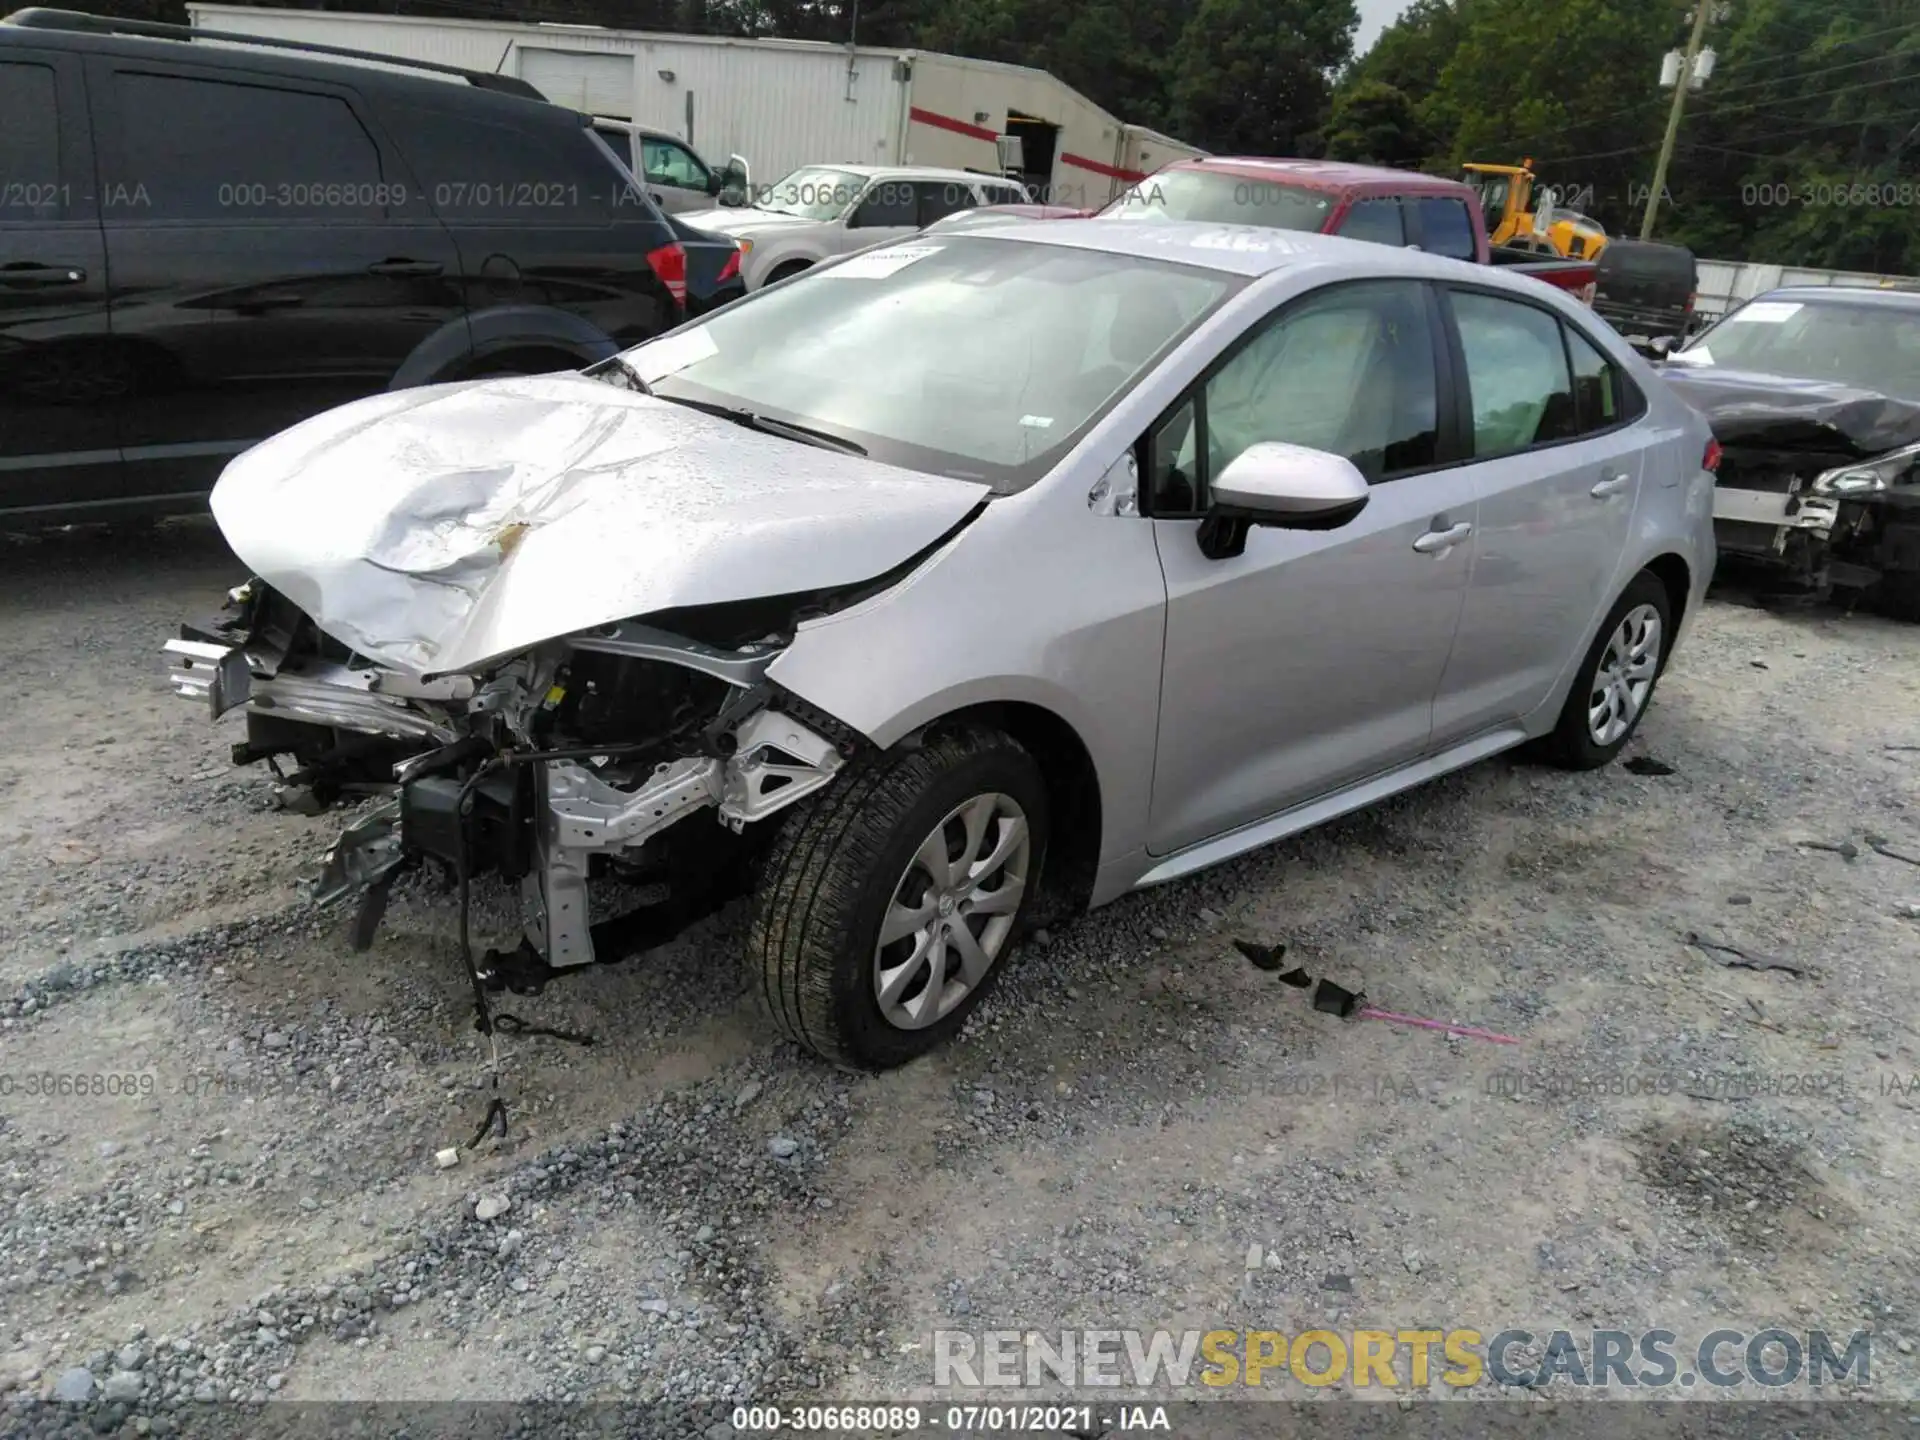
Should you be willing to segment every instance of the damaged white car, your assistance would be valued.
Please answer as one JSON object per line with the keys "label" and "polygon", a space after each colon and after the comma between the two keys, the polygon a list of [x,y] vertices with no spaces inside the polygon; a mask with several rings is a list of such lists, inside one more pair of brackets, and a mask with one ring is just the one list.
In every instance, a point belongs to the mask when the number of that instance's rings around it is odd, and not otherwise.
{"label": "damaged white car", "polygon": [[300,424],[232,462],[211,502],[226,539],[254,574],[221,617],[169,643],[175,688],[247,723],[237,762],[267,761],[315,801],[381,793],[330,854],[323,894],[363,894],[356,942],[367,944],[395,872],[432,856],[462,885],[476,876],[495,873],[521,886],[525,938],[473,965],[480,981],[518,989],[652,945],[744,890],[753,896],[747,958],[769,1015],[792,1037],[840,1063],[885,1067],[922,1053],[961,1026],[1025,928],[1172,879],[1529,739],[1572,766],[1604,764],[1630,737],[1714,563],[1706,426],[1577,304],[1477,267],[1335,239],[1210,226],[1008,223],[850,256],[580,373],[433,387],[369,399]]}

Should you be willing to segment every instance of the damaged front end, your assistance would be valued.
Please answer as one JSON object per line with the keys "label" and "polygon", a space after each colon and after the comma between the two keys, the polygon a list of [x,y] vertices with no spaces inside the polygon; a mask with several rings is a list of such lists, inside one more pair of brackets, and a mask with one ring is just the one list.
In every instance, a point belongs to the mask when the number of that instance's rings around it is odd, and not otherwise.
{"label": "damaged front end", "polygon": [[1723,449],[1716,477],[1714,516],[1717,547],[1723,556],[1764,566],[1789,583],[1821,597],[1836,589],[1870,597],[1893,612],[1920,619],[1920,405],[1838,385],[1670,366],[1663,370],[1679,394],[1708,418]]}
{"label": "damaged front end", "polygon": [[[310,813],[344,800],[373,801],[329,851],[315,893],[325,903],[360,897],[354,944],[369,945],[396,875],[424,860],[441,864],[462,886],[477,876],[496,875],[519,886],[524,934],[518,948],[487,954],[479,976],[495,988],[534,989],[553,975],[655,946],[741,891],[755,853],[771,833],[761,822],[828,784],[862,742],[858,735],[767,681],[768,668],[791,637],[776,599],[652,617],[677,627],[630,621],[603,625],[534,647],[478,673],[419,677],[374,663],[326,634],[291,601],[257,579],[234,591],[219,621],[186,628],[166,645],[175,691],[206,705],[213,718],[243,708],[248,734],[234,749],[235,763],[269,763],[286,803]],[[623,894],[639,898],[619,913],[608,901]]]}

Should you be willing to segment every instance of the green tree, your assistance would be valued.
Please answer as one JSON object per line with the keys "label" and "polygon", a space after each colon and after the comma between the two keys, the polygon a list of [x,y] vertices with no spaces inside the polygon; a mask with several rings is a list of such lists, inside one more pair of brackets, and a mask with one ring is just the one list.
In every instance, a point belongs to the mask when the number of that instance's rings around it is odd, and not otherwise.
{"label": "green tree", "polygon": [[1333,98],[1327,133],[1326,154],[1331,159],[1362,162],[1404,169],[1419,169],[1433,149],[1433,140],[1420,118],[1413,100],[1400,88],[1374,79],[1341,86]]}
{"label": "green tree", "polygon": [[1200,0],[1173,49],[1170,100],[1177,134],[1215,151],[1277,156],[1291,155],[1316,138],[1327,117],[1331,75],[1350,58],[1358,14],[1352,0]]}

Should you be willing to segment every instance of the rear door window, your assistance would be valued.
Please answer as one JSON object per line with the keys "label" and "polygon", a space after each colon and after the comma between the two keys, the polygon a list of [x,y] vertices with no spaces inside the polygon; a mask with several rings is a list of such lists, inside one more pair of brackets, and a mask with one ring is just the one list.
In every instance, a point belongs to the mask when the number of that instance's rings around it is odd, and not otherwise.
{"label": "rear door window", "polygon": [[1580,431],[1561,322],[1546,310],[1501,296],[1458,290],[1451,292],[1451,306],[1462,349],[1472,408],[1474,458],[1487,459],[1570,438]]}
{"label": "rear door window", "polygon": [[1459,200],[1426,195],[1416,200],[1421,232],[1421,248],[1430,253],[1470,261],[1478,258],[1473,226],[1465,204]]}
{"label": "rear door window", "polygon": [[1346,238],[1402,246],[1407,243],[1404,221],[1399,200],[1394,197],[1368,197],[1355,202],[1341,222],[1336,233]]}
{"label": "rear door window", "polygon": [[648,212],[616,160],[611,161],[590,129],[540,117],[513,124],[496,117],[411,108],[394,128],[432,207],[445,220],[456,223],[520,226],[599,225],[608,223],[619,210],[631,218],[648,218]]}
{"label": "rear door window", "polygon": [[888,180],[875,183],[865,193],[850,220],[851,226],[866,228],[912,227],[917,224],[918,196],[914,183],[902,180]]}
{"label": "rear door window", "polygon": [[408,197],[384,178],[378,148],[346,101],[338,96],[191,76],[117,71],[112,85],[119,114],[116,173],[107,175],[107,204],[141,220],[220,221],[297,218],[304,224],[363,221],[403,207]]}
{"label": "rear door window", "polygon": [[0,62],[0,225],[30,221],[55,221],[65,218],[71,201],[71,178],[63,174],[60,159],[60,137],[54,72],[50,66],[30,63]]}
{"label": "rear door window", "polygon": [[1621,421],[1623,414],[1621,387],[1623,378],[1616,363],[1573,328],[1566,327],[1566,337],[1572,372],[1576,417],[1580,433],[1589,433],[1608,429]]}
{"label": "rear door window", "polygon": [[912,183],[915,194],[916,216],[915,223],[923,228],[949,215],[977,207],[980,203],[971,184],[959,181],[917,181]]}

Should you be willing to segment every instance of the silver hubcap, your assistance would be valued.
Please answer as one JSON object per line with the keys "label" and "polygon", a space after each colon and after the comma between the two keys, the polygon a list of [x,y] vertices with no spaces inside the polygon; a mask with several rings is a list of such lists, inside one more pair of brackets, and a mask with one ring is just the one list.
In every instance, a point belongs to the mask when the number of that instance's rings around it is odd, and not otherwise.
{"label": "silver hubcap", "polygon": [[890,1025],[907,1030],[924,1028],[944,1018],[980,984],[1005,948],[1027,884],[1031,845],[1030,829],[1023,810],[1010,795],[980,795],[954,808],[922,842],[893,890],[874,955],[874,986],[881,1012]]}
{"label": "silver hubcap", "polygon": [[1655,607],[1646,603],[1627,612],[1612,635],[1594,677],[1589,700],[1589,726],[1591,738],[1600,746],[1612,745],[1628,732],[1643,707],[1656,677],[1661,651],[1661,619]]}

